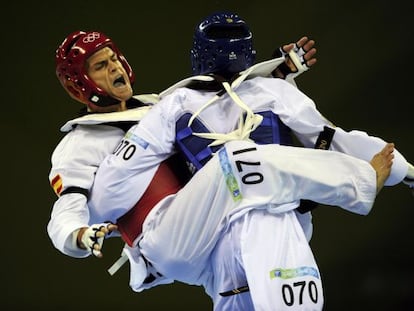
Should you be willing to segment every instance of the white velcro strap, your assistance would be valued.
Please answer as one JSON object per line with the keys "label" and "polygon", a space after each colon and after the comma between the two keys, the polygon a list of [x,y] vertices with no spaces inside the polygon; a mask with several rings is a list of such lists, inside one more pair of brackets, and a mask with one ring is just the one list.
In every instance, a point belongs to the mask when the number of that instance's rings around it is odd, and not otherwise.
{"label": "white velcro strap", "polygon": [[[251,132],[255,130],[259,126],[262,121],[263,117],[261,115],[253,113],[249,106],[246,105],[234,91],[227,81],[222,83],[222,84],[226,91],[234,102],[246,113],[245,120],[242,112],[239,118],[239,123],[237,129],[231,132],[227,133],[201,133],[193,132],[193,135],[208,139],[213,139],[214,141],[208,145],[210,146],[215,146],[223,144],[228,141],[237,140],[245,140],[250,141],[250,136]],[[189,127],[194,119],[203,109],[215,101],[219,98],[218,94],[204,105],[196,112],[192,116],[189,121]]]}
{"label": "white velcro strap", "polygon": [[298,71],[298,73],[301,73],[307,70],[308,69],[304,66],[303,65],[299,57],[294,51],[293,48],[289,53],[289,55],[292,61],[296,67]]}
{"label": "white velcro strap", "polygon": [[108,272],[111,276],[115,274],[123,265],[124,264],[128,261],[128,257],[124,251],[122,251],[121,256],[111,267],[107,270]]}

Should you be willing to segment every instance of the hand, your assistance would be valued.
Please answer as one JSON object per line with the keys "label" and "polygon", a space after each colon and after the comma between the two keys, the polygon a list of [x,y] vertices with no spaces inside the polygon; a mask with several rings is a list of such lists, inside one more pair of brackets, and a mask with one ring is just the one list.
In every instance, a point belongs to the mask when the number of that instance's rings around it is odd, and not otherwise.
{"label": "hand", "polygon": [[281,57],[285,57],[285,62],[278,66],[273,73],[274,78],[275,77],[286,79],[289,75],[292,79],[306,71],[317,62],[315,55],[317,51],[314,46],[316,41],[308,39],[308,37],[304,36],[295,43],[286,44],[281,47],[277,48],[274,52],[272,56],[275,58]]}
{"label": "hand", "polygon": [[80,248],[90,250],[93,255],[99,258],[104,257],[101,251],[105,237],[118,228],[115,224],[109,223],[102,223],[100,224],[94,224],[89,227],[81,228],[78,233],[77,239],[77,243]]}

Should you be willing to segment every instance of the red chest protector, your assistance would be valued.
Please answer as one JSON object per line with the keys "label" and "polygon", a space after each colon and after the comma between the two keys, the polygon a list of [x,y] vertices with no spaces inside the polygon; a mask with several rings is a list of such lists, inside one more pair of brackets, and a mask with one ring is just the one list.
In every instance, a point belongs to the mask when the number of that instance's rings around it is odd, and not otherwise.
{"label": "red chest protector", "polygon": [[140,200],[125,214],[118,219],[117,224],[123,240],[130,246],[132,246],[134,241],[142,231],[142,226],[145,219],[148,214],[159,201],[170,194],[174,194],[184,186],[189,177],[187,168],[181,160],[173,157],[161,163],[152,180]]}

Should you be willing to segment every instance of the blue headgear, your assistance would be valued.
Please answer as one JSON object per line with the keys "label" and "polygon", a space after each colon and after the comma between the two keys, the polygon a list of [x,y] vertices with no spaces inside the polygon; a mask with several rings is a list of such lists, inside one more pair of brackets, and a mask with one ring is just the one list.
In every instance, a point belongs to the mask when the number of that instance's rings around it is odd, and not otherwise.
{"label": "blue headgear", "polygon": [[214,73],[229,79],[237,73],[253,65],[255,60],[256,52],[252,46],[252,34],[247,24],[237,14],[230,12],[218,12],[209,16],[199,23],[195,30],[194,36],[193,47],[191,51],[192,71],[194,75]]}

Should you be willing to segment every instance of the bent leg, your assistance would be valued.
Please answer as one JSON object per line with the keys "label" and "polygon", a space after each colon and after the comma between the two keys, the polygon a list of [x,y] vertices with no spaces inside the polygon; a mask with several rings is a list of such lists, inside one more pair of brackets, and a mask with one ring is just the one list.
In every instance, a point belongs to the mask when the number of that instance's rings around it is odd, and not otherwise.
{"label": "bent leg", "polygon": [[278,213],[297,208],[300,199],[310,199],[324,204],[337,205],[356,213],[367,214],[372,206],[376,193],[375,172],[369,163],[337,152],[275,145],[258,145],[248,142],[237,141],[229,143],[198,172],[194,176],[190,182],[175,195],[168,197],[159,203],[146,219],[143,230],[143,237],[139,244],[142,253],[159,272],[173,279],[191,284],[202,284],[205,280],[205,269],[209,256],[229,218],[238,217],[251,209],[266,206]]}
{"label": "bent leg", "polygon": [[322,204],[339,206],[352,212],[365,215],[369,213],[376,196],[376,177],[375,170],[368,162],[337,152],[322,150],[275,145],[259,145],[243,142],[231,142],[218,153],[231,165],[231,173],[235,180],[233,188],[237,188],[244,200],[254,199],[264,203],[273,203],[276,209],[278,205],[303,199],[313,200]]}
{"label": "bent leg", "polygon": [[170,196],[160,202],[154,210],[148,215],[143,227],[143,236],[139,244],[141,252],[153,265],[159,272],[173,279],[190,284],[200,284],[205,282],[204,274],[208,259],[224,226],[226,216],[237,203],[233,201],[226,187],[226,183],[216,158],[212,158],[203,169],[196,173],[192,179],[176,195]]}

